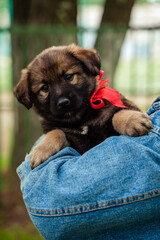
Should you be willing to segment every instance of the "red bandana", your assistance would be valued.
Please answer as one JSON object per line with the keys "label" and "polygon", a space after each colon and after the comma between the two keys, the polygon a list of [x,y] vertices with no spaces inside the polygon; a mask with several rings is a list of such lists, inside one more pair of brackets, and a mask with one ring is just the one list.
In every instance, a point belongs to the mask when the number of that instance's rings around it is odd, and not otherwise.
{"label": "red bandana", "polygon": [[113,89],[104,86],[110,79],[105,80],[101,80],[102,77],[103,77],[104,71],[100,71],[100,76],[96,77],[99,79],[97,80],[100,80],[98,88],[92,95],[90,99],[91,107],[94,109],[99,109],[103,107],[104,105],[104,100],[102,99],[105,99],[112,103],[114,105],[121,108],[127,108],[126,105],[125,107],[121,101],[121,100],[119,92]]}

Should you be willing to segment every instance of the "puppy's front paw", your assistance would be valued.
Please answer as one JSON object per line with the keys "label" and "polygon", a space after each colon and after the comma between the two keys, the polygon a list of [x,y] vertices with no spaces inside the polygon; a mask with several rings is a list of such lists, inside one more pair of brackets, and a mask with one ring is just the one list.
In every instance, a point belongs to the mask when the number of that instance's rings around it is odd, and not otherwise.
{"label": "puppy's front paw", "polygon": [[30,165],[31,169],[33,169],[38,166],[42,163],[44,162],[50,157],[58,152],[63,148],[69,146],[69,144],[67,140],[64,132],[58,129],[52,131],[47,133],[46,135],[42,140],[33,150],[30,155]]}
{"label": "puppy's front paw", "polygon": [[137,112],[130,116],[130,117],[126,123],[125,135],[126,134],[130,136],[140,136],[148,134],[149,132],[152,128],[152,121],[150,117],[147,114],[139,112]]}
{"label": "puppy's front paw", "polygon": [[52,148],[52,153],[47,151],[47,149],[42,145],[38,144],[31,153],[30,156],[30,165],[31,169],[33,169],[38,166],[44,162],[51,156],[55,154],[56,153]]}
{"label": "puppy's front paw", "polygon": [[152,128],[152,121],[150,117],[147,114],[136,111],[130,110],[122,110],[115,114],[112,120],[113,126],[118,133],[131,136],[137,137],[135,136],[140,136],[148,134],[151,130]]}

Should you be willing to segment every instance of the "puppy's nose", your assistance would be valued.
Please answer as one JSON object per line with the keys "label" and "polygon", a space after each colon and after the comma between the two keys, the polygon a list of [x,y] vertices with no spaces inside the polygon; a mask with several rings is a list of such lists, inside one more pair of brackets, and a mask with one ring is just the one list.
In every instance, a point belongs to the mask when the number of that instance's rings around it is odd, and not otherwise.
{"label": "puppy's nose", "polygon": [[68,98],[64,97],[60,97],[58,100],[57,105],[59,107],[65,107],[69,105],[70,104],[70,100]]}

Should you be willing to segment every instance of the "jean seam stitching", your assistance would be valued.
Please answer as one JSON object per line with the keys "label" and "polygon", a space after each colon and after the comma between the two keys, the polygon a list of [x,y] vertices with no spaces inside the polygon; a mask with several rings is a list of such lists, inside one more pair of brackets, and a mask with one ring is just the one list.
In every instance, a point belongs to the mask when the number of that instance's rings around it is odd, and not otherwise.
{"label": "jean seam stitching", "polygon": [[152,125],[153,129],[152,127],[152,132],[153,132],[160,135],[160,128],[153,124]]}
{"label": "jean seam stitching", "polygon": [[[28,210],[31,214],[39,216],[48,216],[46,217],[55,216],[62,216],[71,215],[89,212],[103,209],[130,204],[131,203],[138,202],[144,200],[150,199],[154,197],[160,196],[160,190],[154,190],[156,191],[149,192],[145,194],[135,195],[137,196],[128,197],[120,199],[107,201],[92,204],[88,204],[88,205],[71,208],[62,209],[48,210],[36,209],[29,207],[27,207]],[[91,208],[89,209],[84,209],[86,208]],[[105,206],[100,206],[100,205],[104,205]],[[73,212],[68,212],[71,211]],[[80,209],[82,210],[79,210]]]}
{"label": "jean seam stitching", "polygon": [[159,110],[160,108],[159,102],[156,102],[154,105],[155,110]]}

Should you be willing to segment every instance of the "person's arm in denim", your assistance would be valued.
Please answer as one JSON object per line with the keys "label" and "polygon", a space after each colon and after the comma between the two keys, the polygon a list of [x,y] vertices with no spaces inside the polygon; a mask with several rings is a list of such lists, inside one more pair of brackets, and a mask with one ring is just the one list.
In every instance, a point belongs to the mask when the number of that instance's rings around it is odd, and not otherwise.
{"label": "person's arm in denim", "polygon": [[101,240],[106,239],[110,240],[115,239],[119,240],[134,239],[156,240],[160,239],[160,99],[158,99],[149,110],[148,113],[153,119],[153,131],[145,136],[135,138],[127,136],[110,137],[100,144],[82,155],[70,148],[66,148],[61,151],[33,170],[30,169],[29,162],[29,155],[27,155],[25,160],[20,166],[17,171],[21,179],[21,187],[25,204],[33,222],[45,239],[62,239],[66,240],[75,239],[96,239]]}

